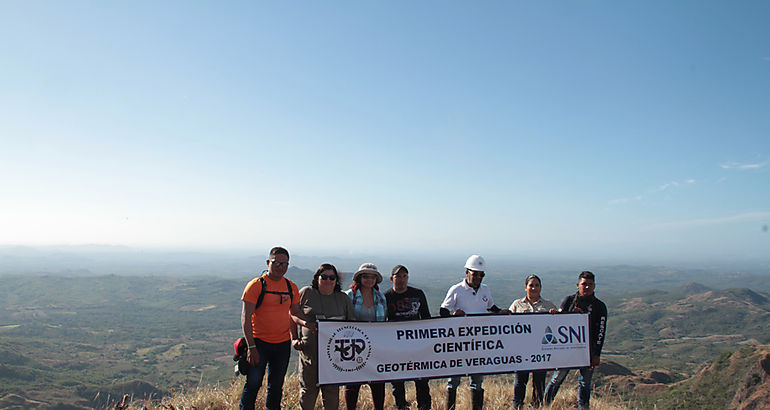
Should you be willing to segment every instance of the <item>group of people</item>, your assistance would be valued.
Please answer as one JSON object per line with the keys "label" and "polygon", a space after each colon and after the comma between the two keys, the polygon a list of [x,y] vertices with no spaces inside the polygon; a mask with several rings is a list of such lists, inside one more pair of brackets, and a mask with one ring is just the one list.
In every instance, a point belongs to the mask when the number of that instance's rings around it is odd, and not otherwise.
{"label": "group of people", "polygon": [[[270,251],[266,273],[250,281],[243,292],[241,323],[247,346],[248,369],[239,409],[254,409],[256,397],[267,371],[267,395],[265,405],[267,409],[280,409],[284,377],[287,370],[291,347],[299,351],[300,403],[302,410],[313,409],[320,391],[324,409],[339,409],[339,387],[335,385],[318,386],[316,332],[318,319],[361,321],[394,321],[424,319],[432,317],[424,292],[408,285],[409,271],[404,265],[396,265],[389,276],[393,286],[383,294],[378,288],[384,277],[373,263],[363,263],[355,273],[350,288],[342,292],[340,276],[335,266],[325,263],[315,271],[311,285],[298,289],[296,284],[284,277],[289,265],[289,253],[285,248],[275,247]],[[589,408],[593,368],[599,364],[606,328],[607,306],[594,296],[595,278],[593,273],[585,270],[579,274],[576,294],[565,297],[559,308],[540,296],[542,282],[537,275],[529,275],[525,281],[526,296],[513,302],[508,309],[501,309],[495,305],[489,288],[482,283],[486,269],[484,258],[473,254],[465,263],[465,279],[450,288],[438,311],[442,317],[489,313],[495,314],[580,312],[589,314],[590,366],[578,368],[579,408]],[[516,372],[513,403],[514,408],[522,408],[530,373],[533,380],[532,404],[537,407],[552,402],[570,369],[557,369],[546,387],[546,370]],[[472,409],[482,409],[484,400],[483,375],[470,375]],[[419,410],[431,409],[431,397],[427,379],[414,380]],[[446,388],[445,409],[454,409],[461,376],[450,377]],[[349,410],[356,409],[361,384],[344,385],[345,407]],[[392,392],[398,409],[408,409],[404,381],[392,381]],[[374,408],[384,408],[385,382],[369,382]]]}

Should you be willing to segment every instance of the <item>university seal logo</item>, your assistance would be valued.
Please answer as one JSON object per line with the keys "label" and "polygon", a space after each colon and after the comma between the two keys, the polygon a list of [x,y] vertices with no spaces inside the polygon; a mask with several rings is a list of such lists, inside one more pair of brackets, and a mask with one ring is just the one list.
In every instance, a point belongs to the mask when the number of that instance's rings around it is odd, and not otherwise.
{"label": "university seal logo", "polygon": [[369,337],[358,327],[352,325],[348,325],[337,328],[328,341],[326,351],[331,364],[336,370],[344,372],[350,372],[359,370],[365,366],[367,361],[371,355],[371,345]]}

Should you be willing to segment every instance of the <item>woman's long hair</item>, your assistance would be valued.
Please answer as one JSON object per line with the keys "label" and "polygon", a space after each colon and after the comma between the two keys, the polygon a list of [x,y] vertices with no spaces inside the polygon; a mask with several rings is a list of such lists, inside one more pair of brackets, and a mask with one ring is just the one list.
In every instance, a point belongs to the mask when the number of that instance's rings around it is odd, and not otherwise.
{"label": "woman's long hair", "polygon": [[[359,275],[349,287],[351,289],[355,292],[361,287],[361,279],[363,275]],[[378,284],[376,282],[373,287],[375,290],[379,290]]]}
{"label": "woman's long hair", "polygon": [[325,263],[320,265],[316,272],[314,274],[311,285],[313,289],[318,289],[319,285],[318,286],[319,277],[324,271],[329,270],[333,271],[336,278],[333,292],[341,292],[340,278],[337,270],[335,266],[329,263]]}

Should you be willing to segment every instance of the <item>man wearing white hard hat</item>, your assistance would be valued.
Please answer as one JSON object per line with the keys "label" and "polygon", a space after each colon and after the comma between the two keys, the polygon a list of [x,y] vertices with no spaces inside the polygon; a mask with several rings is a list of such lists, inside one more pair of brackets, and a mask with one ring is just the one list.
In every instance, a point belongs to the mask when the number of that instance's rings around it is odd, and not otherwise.
{"label": "man wearing white hard hat", "polygon": [[[440,315],[444,317],[471,314],[498,313],[502,310],[494,304],[490,289],[485,285],[481,283],[485,275],[486,264],[482,256],[472,254],[465,263],[465,269],[466,278],[449,289],[445,298],[440,307]],[[472,406],[474,410],[483,408],[483,402],[484,390],[482,389],[483,375],[470,375],[470,383]],[[456,392],[461,380],[460,375],[450,378],[447,385],[446,404],[445,409],[455,409]]]}

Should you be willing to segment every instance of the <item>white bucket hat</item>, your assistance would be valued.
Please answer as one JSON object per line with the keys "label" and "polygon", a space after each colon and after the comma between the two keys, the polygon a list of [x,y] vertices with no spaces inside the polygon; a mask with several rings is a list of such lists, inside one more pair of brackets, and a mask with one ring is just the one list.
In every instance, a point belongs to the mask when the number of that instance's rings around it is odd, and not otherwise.
{"label": "white bucket hat", "polygon": [[376,283],[382,283],[382,276],[379,272],[377,266],[372,263],[363,263],[359,268],[353,275],[353,281],[355,282],[357,278],[361,275],[365,273],[371,273],[376,275],[377,277]]}

